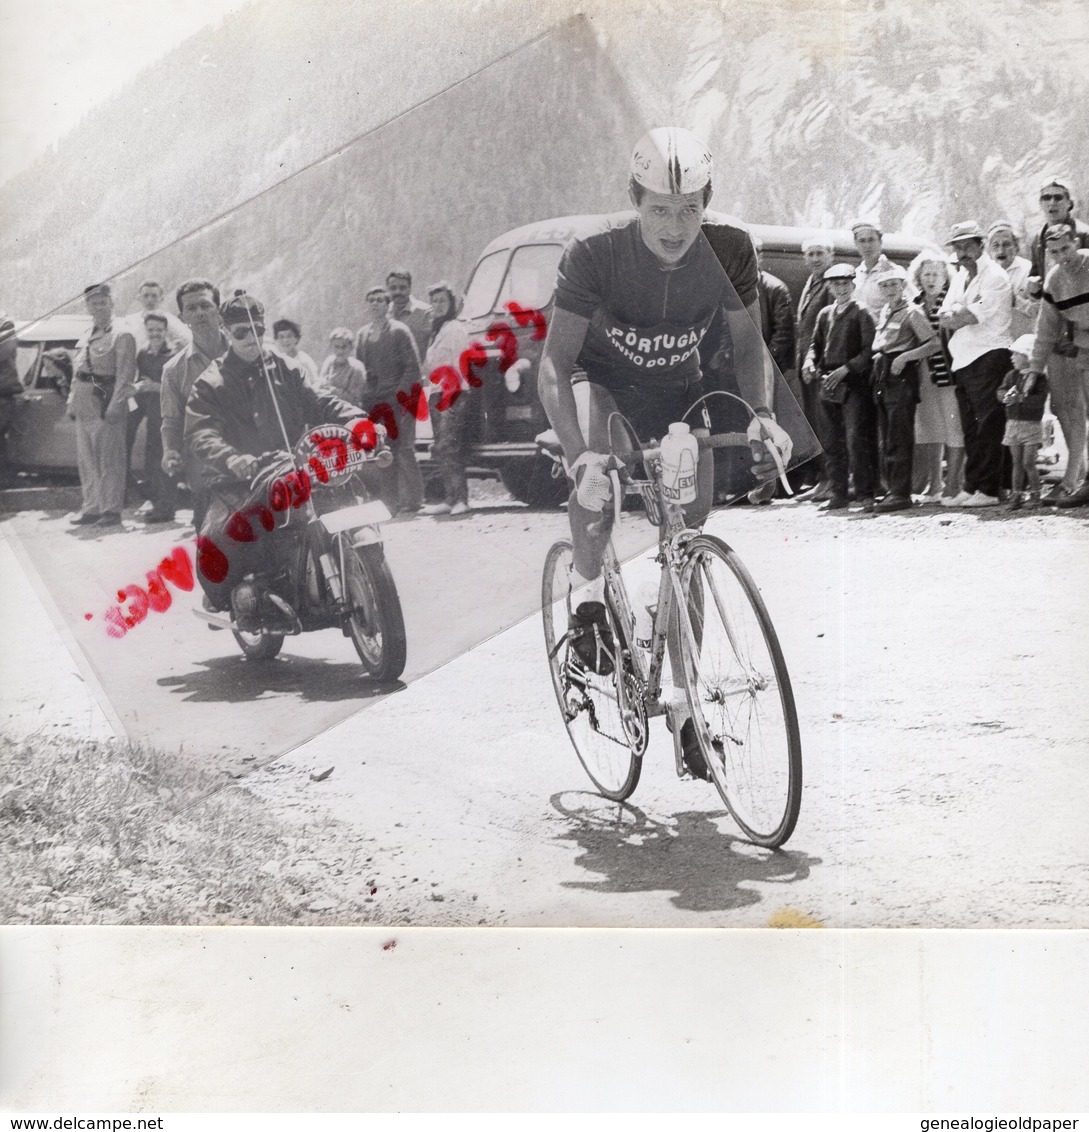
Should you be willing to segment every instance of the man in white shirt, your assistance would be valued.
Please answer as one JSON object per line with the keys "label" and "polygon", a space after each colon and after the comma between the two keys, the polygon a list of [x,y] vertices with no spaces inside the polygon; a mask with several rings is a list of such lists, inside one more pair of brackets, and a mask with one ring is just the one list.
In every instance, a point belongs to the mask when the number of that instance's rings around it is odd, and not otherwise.
{"label": "man in white shirt", "polygon": [[1011,325],[1013,309],[1012,287],[1007,273],[986,254],[984,233],[975,221],[954,224],[948,243],[956,254],[958,266],[952,270],[949,290],[939,312],[939,324],[949,335],[949,349],[964,434],[966,452],[964,506],[981,507],[997,505],[1001,493],[1005,412],[995,394],[1010,366]]}
{"label": "man in white shirt", "polygon": [[992,224],[987,231],[986,251],[1007,274],[1011,282],[1013,310],[1011,328],[1011,334],[1013,341],[1024,334],[1033,332],[1040,301],[1028,294],[1028,280],[1032,273],[1031,261],[1020,254],[1020,240],[1011,223],[1005,220],[999,220]]}
{"label": "man in white shirt", "polygon": [[189,328],[181,321],[164,308],[164,291],[162,286],[157,280],[147,279],[140,284],[138,291],[140,304],[138,308],[123,319],[126,328],[132,333],[138,349],[143,349],[149,344],[144,320],[147,313],[153,313],[165,319],[167,326],[166,343],[169,349],[175,353],[190,343],[192,337]]}
{"label": "man in white shirt", "polygon": [[855,290],[853,298],[876,319],[885,304],[875,280],[877,276],[894,267],[882,251],[883,231],[873,220],[859,218],[850,225],[856,247],[862,260],[855,271]]}

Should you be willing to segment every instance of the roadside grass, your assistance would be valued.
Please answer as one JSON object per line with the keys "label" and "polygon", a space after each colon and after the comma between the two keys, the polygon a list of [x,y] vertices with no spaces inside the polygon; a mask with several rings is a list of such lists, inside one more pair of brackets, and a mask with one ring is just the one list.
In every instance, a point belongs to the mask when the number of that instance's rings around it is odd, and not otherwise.
{"label": "roadside grass", "polygon": [[[38,735],[16,741],[0,734],[0,922],[12,924],[173,925],[241,924],[258,925],[367,923],[377,918],[370,896],[373,846],[344,823],[321,817],[289,823],[276,817],[240,783],[221,790],[222,774],[194,767],[191,756],[166,754],[139,745]],[[175,799],[202,799],[179,810],[171,807]]]}

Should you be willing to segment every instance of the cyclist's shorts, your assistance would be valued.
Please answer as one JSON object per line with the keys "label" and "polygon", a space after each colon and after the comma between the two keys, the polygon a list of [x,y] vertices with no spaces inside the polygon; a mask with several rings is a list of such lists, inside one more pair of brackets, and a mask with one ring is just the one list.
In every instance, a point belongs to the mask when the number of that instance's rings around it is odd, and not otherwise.
{"label": "cyclist's shorts", "polygon": [[[640,442],[645,445],[652,439],[660,440],[665,434],[670,424],[683,420],[693,429],[707,427],[701,407],[688,412],[705,391],[702,381],[625,384],[595,381],[593,376],[588,375],[588,380],[602,388],[612,396],[619,411],[633,427]],[[620,437],[625,435],[619,422],[614,422],[610,428],[610,437]]]}

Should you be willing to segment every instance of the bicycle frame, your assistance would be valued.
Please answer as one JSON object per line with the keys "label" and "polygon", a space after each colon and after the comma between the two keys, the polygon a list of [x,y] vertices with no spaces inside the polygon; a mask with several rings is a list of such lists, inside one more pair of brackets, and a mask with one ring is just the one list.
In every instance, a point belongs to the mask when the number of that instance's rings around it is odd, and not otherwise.
{"label": "bicycle frame", "polygon": [[[650,479],[622,481],[617,473],[613,472],[615,519],[619,523],[622,496],[640,494],[650,505],[648,510],[661,516],[657,560],[660,567],[657,606],[653,617],[649,651],[634,646],[635,616],[612,541],[607,544],[603,561],[606,591],[617,607],[614,611],[621,620],[630,646],[632,665],[643,686],[648,717],[665,714],[669,706],[661,702],[661,682],[671,616],[675,607],[679,610],[678,629],[693,647],[696,643],[690,619],[681,599],[680,566],[687,543],[700,532],[686,525],[682,507],[665,499],[661,489],[659,448],[649,448],[630,458],[629,463],[642,462],[650,471]],[[746,433],[723,433],[708,437],[697,437],[702,452],[721,447],[750,446],[750,441]],[[740,664],[743,660],[732,631],[728,629],[731,646]]]}

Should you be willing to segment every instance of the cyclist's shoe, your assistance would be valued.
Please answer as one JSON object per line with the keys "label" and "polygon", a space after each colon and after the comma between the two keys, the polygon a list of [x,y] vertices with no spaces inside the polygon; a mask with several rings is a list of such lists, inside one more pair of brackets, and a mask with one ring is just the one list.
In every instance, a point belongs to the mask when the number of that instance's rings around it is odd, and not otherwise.
{"label": "cyclist's shoe", "polygon": [[606,676],[612,673],[614,666],[615,643],[612,630],[608,622],[605,605],[599,601],[583,601],[571,616],[568,634],[570,646],[581,664],[591,671]]}
{"label": "cyclist's shoe", "polygon": [[711,774],[699,745],[692,720],[688,717],[681,728],[682,759],[686,770],[694,777],[708,782],[712,781]]}

